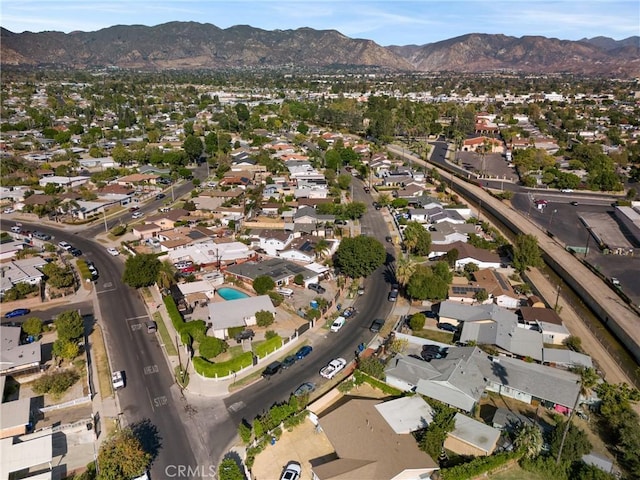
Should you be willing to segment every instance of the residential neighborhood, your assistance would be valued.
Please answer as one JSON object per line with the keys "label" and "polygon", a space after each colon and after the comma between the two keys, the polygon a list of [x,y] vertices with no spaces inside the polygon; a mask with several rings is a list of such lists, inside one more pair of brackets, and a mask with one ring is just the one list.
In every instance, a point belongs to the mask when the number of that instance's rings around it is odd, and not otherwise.
{"label": "residential neighborhood", "polygon": [[[247,478],[278,478],[288,462],[297,462],[303,479],[446,478],[465,467],[476,476],[503,466],[538,472],[559,463],[567,479],[592,469],[629,478],[639,471],[635,443],[637,384],[635,333],[607,333],[619,354],[615,371],[602,361],[609,344],[592,347],[601,333],[590,323],[592,337],[582,339],[567,303],[560,304],[562,279],[540,274],[547,260],[538,245],[541,236],[565,242],[574,259],[585,261],[616,302],[637,315],[640,293],[632,278],[640,248],[638,191],[638,92],[596,88],[589,80],[557,94],[557,84],[544,77],[541,90],[523,90],[523,79],[505,79],[514,88],[491,94],[462,87],[447,94],[423,89],[397,89],[373,75],[363,94],[358,75],[348,76],[337,95],[310,73],[307,90],[268,88],[256,79],[246,85],[176,84],[172,93],[151,74],[130,91],[114,80],[112,93],[105,93],[96,80],[8,79],[2,85],[0,296],[2,303],[2,478],[75,478],[107,460],[109,442],[125,441],[143,409],[175,441],[198,462],[203,454],[186,439],[190,428],[203,429],[216,467],[230,445]],[[497,200],[508,213],[525,217],[540,234],[515,233],[482,201],[454,185],[453,176]],[[155,477],[172,465],[164,449],[145,452],[141,445],[135,474]],[[34,384],[67,375],[68,387],[55,395]],[[298,431],[306,445],[294,458],[264,459],[282,455]],[[60,434],[77,442],[78,459],[67,454],[57,441]],[[570,235],[588,225],[587,247]],[[175,404],[175,392],[202,409]],[[556,295],[554,300],[535,279],[541,277]],[[625,426],[614,422],[617,413],[629,416]],[[68,321],[80,330],[67,338]],[[397,120],[394,131],[385,114]]]}

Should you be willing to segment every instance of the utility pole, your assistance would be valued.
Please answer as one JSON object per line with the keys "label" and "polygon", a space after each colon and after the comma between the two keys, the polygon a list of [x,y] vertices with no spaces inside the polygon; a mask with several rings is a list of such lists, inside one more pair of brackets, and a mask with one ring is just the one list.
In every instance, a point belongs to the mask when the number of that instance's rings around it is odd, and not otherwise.
{"label": "utility pole", "polygon": [[106,214],[106,210],[103,205],[103,217],[105,229],[105,233],[108,233],[108,228]]}
{"label": "utility pole", "polygon": [[559,300],[560,288],[561,290],[559,283],[557,286],[556,299],[555,301],[554,312],[555,310],[557,314],[558,308],[558,304]]}

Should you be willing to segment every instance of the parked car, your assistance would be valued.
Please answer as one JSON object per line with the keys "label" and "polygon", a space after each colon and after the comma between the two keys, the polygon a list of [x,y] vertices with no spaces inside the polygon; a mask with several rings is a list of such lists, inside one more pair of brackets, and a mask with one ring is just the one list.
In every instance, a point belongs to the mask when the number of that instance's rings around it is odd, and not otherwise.
{"label": "parked car", "polygon": [[235,337],[234,337],[237,343],[241,343],[244,340],[248,339],[252,339],[255,335],[254,331],[251,329],[246,329],[236,334]]}
{"label": "parked car", "polygon": [[306,382],[302,384],[293,392],[294,396],[301,396],[309,394],[316,390],[316,385],[310,382]]}
{"label": "parked car", "polygon": [[79,249],[75,247],[73,247],[68,251],[75,257],[77,257],[82,255],[82,251]]}
{"label": "parked car", "polygon": [[32,237],[40,240],[47,241],[51,240],[52,237],[49,235],[42,232],[36,231],[35,230],[32,234]]}
{"label": "parked car", "polygon": [[307,345],[303,346],[297,351],[295,355],[298,360],[302,359],[309,355],[312,351],[313,349],[310,345]]}
{"label": "parked car", "polygon": [[154,321],[146,321],[145,324],[146,325],[147,333],[155,333],[157,330],[157,323]]}
{"label": "parked car", "polygon": [[290,461],[286,466],[279,480],[299,480],[301,473],[301,467],[299,463],[294,461]]}
{"label": "parked car", "polygon": [[430,310],[426,310],[421,312],[423,314],[428,318],[437,319],[438,317],[437,313]]}
{"label": "parked car", "polygon": [[329,379],[333,378],[336,375],[342,370],[344,369],[347,363],[344,358],[338,358],[333,360],[327,365],[321,369],[320,374],[323,377]]}
{"label": "parked car", "polygon": [[440,321],[437,326],[440,329],[445,331],[454,333],[457,331],[457,327],[452,324],[444,322],[440,323]]}
{"label": "parked car", "polygon": [[24,308],[20,308],[9,311],[5,314],[5,318],[13,318],[29,314],[30,313],[30,309]]}
{"label": "parked car", "polygon": [[355,316],[358,312],[356,308],[352,306],[351,307],[347,307],[342,313],[342,316],[346,318],[351,318]]}
{"label": "parked car", "polygon": [[115,390],[122,388],[124,388],[125,384],[125,382],[124,371],[115,371],[112,375],[112,385]]}
{"label": "parked car", "polygon": [[326,291],[326,289],[319,284],[315,283],[312,283],[308,285],[308,288],[320,294],[324,294]]}
{"label": "parked car", "polygon": [[342,316],[340,316],[335,319],[330,328],[331,333],[332,332],[337,332],[344,326],[346,322],[346,318]]}
{"label": "parked car", "polygon": [[294,292],[292,289],[281,287],[277,288],[276,287],[276,292],[283,296],[288,298],[292,296],[293,296]]}
{"label": "parked car", "polygon": [[266,367],[262,374],[263,377],[268,378],[279,372],[281,372],[282,368],[282,363],[278,361],[274,361]]}
{"label": "parked car", "polygon": [[395,302],[397,299],[399,291],[399,285],[397,284],[393,284],[391,288],[390,292],[388,296],[388,301]]}
{"label": "parked car", "polygon": [[109,247],[108,249],[107,247],[107,252],[113,256],[115,256],[119,255],[119,251],[115,248],[113,247]]}
{"label": "parked car", "polygon": [[68,242],[64,241],[60,241],[57,246],[65,250],[69,251],[73,248]]}
{"label": "parked car", "polygon": [[282,364],[282,368],[284,369],[288,368],[294,364],[297,360],[296,356],[294,355],[289,355],[283,359]]}
{"label": "parked car", "polygon": [[380,332],[384,325],[385,321],[384,319],[374,319],[369,328],[371,332],[376,333]]}

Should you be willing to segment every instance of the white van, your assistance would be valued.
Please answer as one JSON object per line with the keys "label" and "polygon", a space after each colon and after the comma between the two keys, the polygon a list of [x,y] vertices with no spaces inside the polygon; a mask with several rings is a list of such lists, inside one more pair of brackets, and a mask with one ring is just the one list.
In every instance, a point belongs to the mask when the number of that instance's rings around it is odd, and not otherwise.
{"label": "white van", "polygon": [[280,287],[276,289],[276,292],[283,296],[288,298],[293,296],[294,292],[292,289],[281,287]]}

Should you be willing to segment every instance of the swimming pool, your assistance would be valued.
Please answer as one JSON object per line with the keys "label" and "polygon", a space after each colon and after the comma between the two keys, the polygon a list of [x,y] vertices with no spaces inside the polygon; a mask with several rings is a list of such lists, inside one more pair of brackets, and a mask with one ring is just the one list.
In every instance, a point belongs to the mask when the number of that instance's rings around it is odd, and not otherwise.
{"label": "swimming pool", "polygon": [[227,301],[240,299],[249,297],[250,296],[241,291],[234,288],[228,287],[223,287],[216,290],[220,297]]}

